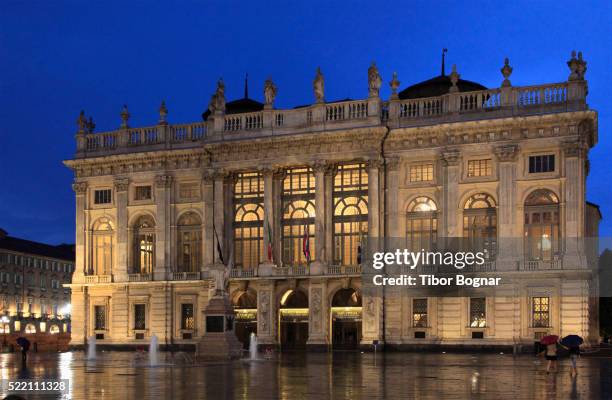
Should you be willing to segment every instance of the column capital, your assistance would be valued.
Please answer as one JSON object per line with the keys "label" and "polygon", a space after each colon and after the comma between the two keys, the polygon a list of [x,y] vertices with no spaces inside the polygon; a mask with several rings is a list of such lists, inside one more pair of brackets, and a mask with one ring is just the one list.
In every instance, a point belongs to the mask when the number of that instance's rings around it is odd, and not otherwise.
{"label": "column capital", "polygon": [[84,195],[86,192],[88,187],[88,183],[86,182],[75,182],[72,184],[72,188],[74,192],[78,195]]}
{"label": "column capital", "polygon": [[495,147],[495,154],[499,162],[511,162],[516,161],[519,153],[520,148],[518,144],[515,143],[511,144],[506,144]]}
{"label": "column capital", "polygon": [[272,170],[273,178],[276,180],[282,180],[285,178],[286,174],[286,169],[282,167],[276,167]]}
{"label": "column capital", "polygon": [[173,178],[171,175],[157,175],[155,179],[155,184],[157,188],[169,188],[172,186]]}
{"label": "column capital", "polygon": [[562,147],[565,157],[585,157],[586,155],[587,147],[586,143],[583,139],[577,138],[572,139],[562,143]]}
{"label": "column capital", "polygon": [[397,171],[399,170],[400,162],[400,157],[389,157],[386,162],[387,168],[390,171]]}
{"label": "column capital", "polygon": [[366,164],[366,168],[371,169],[379,169],[382,167],[383,163],[382,159],[378,158],[373,158],[365,161]]}
{"label": "column capital", "polygon": [[324,160],[317,160],[312,164],[312,168],[315,173],[321,172],[325,174],[329,174],[330,173],[336,168],[336,164],[332,162]]}
{"label": "column capital", "polygon": [[212,184],[214,180],[214,170],[209,168],[205,168],[207,169],[203,169],[202,172],[201,178],[203,183],[206,184]]}
{"label": "column capital", "polygon": [[458,150],[453,149],[449,150],[446,150],[442,151],[441,156],[446,166],[456,166],[459,164],[461,156],[461,152]]}
{"label": "column capital", "polygon": [[116,179],[114,182],[115,191],[118,192],[125,192],[128,190],[129,184],[129,179],[125,178],[120,178],[122,179]]}

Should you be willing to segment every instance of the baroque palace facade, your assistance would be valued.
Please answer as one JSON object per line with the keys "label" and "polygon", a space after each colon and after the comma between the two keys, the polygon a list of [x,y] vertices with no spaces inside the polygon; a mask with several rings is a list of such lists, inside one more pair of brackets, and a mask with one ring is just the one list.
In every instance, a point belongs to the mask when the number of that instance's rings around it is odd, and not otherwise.
{"label": "baroque palace facade", "polygon": [[[501,86],[493,89],[460,78],[456,70],[401,90],[396,73],[390,83],[392,95],[387,101],[380,98],[381,78],[374,63],[368,70],[368,99],[326,102],[323,75],[318,69],[313,84],[315,104],[291,109],[274,109],[277,88],[269,78],[265,83],[263,103],[246,98],[225,103],[225,86],[220,80],[201,123],[168,124],[166,106],[162,102],[157,125],[143,128],[130,127],[127,106],[122,110],[120,130],[95,134],[92,120],[79,116],[76,157],[64,163],[75,172],[76,214],[76,267],[72,283],[72,343],[79,346],[92,336],[102,345],[144,345],[154,333],[166,345],[194,345],[205,329],[202,312],[215,289],[214,266],[227,266],[230,298],[236,309],[236,334],[245,345],[251,332],[257,334],[259,344],[295,348],[351,348],[376,342],[391,347],[434,345],[512,346],[531,343],[545,333],[578,334],[595,341],[597,337],[597,263],[593,244],[582,239],[597,236],[598,209],[585,201],[585,184],[588,172],[588,151],[597,142],[597,113],[587,106],[586,62],[574,53],[568,63],[570,74],[566,82],[522,87],[511,86],[511,68],[506,58]],[[465,274],[502,277],[500,287],[475,289],[458,296],[435,296],[404,287],[373,287],[365,250],[402,247],[417,249],[441,249],[450,238],[460,238],[487,248],[487,262],[476,269],[465,268]],[[423,265],[416,271],[437,272],[436,265]]]}

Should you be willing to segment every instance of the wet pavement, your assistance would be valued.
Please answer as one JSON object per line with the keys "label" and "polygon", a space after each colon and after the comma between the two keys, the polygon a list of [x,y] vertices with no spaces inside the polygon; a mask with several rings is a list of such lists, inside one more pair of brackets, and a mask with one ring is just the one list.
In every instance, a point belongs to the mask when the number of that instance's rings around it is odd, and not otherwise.
{"label": "wet pavement", "polygon": [[[304,353],[282,354],[270,360],[219,362],[195,362],[191,353],[160,353],[158,366],[150,366],[147,353],[121,352],[100,352],[95,360],[87,360],[83,352],[30,354],[29,369],[21,370],[19,354],[0,354],[0,373],[3,380],[21,378],[40,379],[70,379],[70,392],[64,395],[21,394],[28,399],[70,398],[77,399],[369,399],[387,398],[428,399],[612,399],[612,357],[584,357],[579,360],[578,376],[574,379],[569,376],[569,359],[561,358],[558,373],[546,374],[544,359],[526,355],[517,357],[499,354],[392,353],[380,354],[352,352],[327,354],[321,353]],[[1,399],[8,394],[0,390]]]}

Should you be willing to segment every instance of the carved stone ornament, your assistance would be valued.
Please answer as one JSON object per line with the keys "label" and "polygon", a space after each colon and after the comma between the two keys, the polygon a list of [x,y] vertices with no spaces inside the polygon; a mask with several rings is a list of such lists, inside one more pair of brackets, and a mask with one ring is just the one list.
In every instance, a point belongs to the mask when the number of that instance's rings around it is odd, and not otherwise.
{"label": "carved stone ornament", "polygon": [[515,161],[519,153],[519,148],[518,144],[508,144],[506,145],[502,145],[495,148],[495,153],[497,157],[500,162],[511,162]]}
{"label": "carved stone ornament", "polygon": [[72,184],[72,188],[74,192],[78,195],[82,195],[86,193],[88,185],[87,182],[75,182]]}
{"label": "carved stone ornament", "polygon": [[366,165],[368,169],[379,169],[382,167],[383,163],[382,159],[381,159],[375,158],[377,159],[370,159],[366,161]]}
{"label": "carved stone ornament", "polygon": [[461,155],[460,151],[456,150],[449,150],[447,151],[443,151],[442,153],[442,157],[444,161],[447,166],[454,166],[458,165]]}
{"label": "carved stone ornament", "polygon": [[157,188],[169,188],[172,186],[173,178],[171,175],[157,175],[155,179],[155,184]]}
{"label": "carved stone ornament", "polygon": [[271,78],[269,78],[265,81],[264,86],[264,92],[265,106],[268,106],[268,108],[272,108],[277,94],[277,88],[275,84],[273,82]]}
{"label": "carved stone ornament", "polygon": [[564,153],[565,157],[585,157],[587,148],[586,144],[584,140],[578,139],[574,139],[576,140],[572,140],[564,142],[562,146]]}
{"label": "carved stone ornament", "polygon": [[392,79],[389,83],[392,92],[391,97],[393,99],[397,99],[398,97],[397,91],[400,86],[401,82],[398,79],[397,72],[393,72],[393,76]]}
{"label": "carved stone ornament", "polygon": [[388,157],[386,161],[387,169],[390,171],[395,171],[399,170],[400,162],[400,158],[398,157]]}
{"label": "carved stone ornament", "polygon": [[316,102],[319,103],[323,103],[325,102],[324,95],[324,77],[321,71],[320,67],[317,67],[317,71],[315,77],[313,81],[313,89],[315,97]]}
{"label": "carved stone ornament", "polygon": [[371,65],[368,69],[368,79],[369,97],[379,97],[379,94],[382,83],[382,79],[376,65],[373,61]]}
{"label": "carved stone ornament", "polygon": [[312,320],[313,324],[312,331],[317,332],[321,331],[321,321],[322,301],[321,288],[316,288],[312,290]]}
{"label": "carved stone ornament", "polygon": [[571,57],[567,64],[570,70],[570,74],[567,81],[576,81],[583,80],[587,69],[586,65],[588,64],[583,59],[582,52],[578,52],[578,57],[576,57],[576,52],[575,50],[571,52]]}
{"label": "carved stone ornament", "polygon": [[129,184],[129,180],[126,178],[122,179],[118,179],[114,181],[115,190],[118,192],[124,192],[128,190]]}
{"label": "carved stone ornament", "polygon": [[260,291],[259,296],[257,296],[261,298],[260,303],[259,311],[261,316],[261,328],[264,333],[269,331],[268,319],[269,321],[270,306],[269,291]]}
{"label": "carved stone ornament", "polygon": [[509,64],[509,59],[506,57],[504,61],[504,65],[500,70],[504,79],[502,83],[502,87],[510,87],[511,83],[509,79],[513,71],[513,69]]}

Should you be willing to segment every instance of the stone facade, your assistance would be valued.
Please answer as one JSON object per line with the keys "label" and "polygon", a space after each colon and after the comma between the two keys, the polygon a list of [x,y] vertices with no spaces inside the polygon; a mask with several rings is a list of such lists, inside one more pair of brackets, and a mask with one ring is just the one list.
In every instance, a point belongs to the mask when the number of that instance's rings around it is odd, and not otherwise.
{"label": "stone facade", "polygon": [[[506,59],[501,88],[464,92],[455,67],[451,75],[449,92],[436,97],[400,99],[396,74],[390,84],[394,93],[387,102],[379,97],[380,76],[374,64],[368,69],[368,99],[330,103],[325,102],[323,73],[318,69],[313,84],[315,103],[307,107],[283,110],[273,108],[277,88],[269,78],[264,94],[266,101],[257,111],[235,113],[225,101],[224,84],[220,80],[204,122],[182,125],[168,124],[165,103],[160,110],[160,124],[145,128],[129,128],[127,107],[122,113],[120,130],[94,134],[83,114],[79,118],[76,158],[65,162],[75,173],[77,266],[72,282],[73,344],[80,345],[93,334],[101,344],[141,345],[155,332],[163,344],[193,344],[203,331],[202,313],[217,284],[209,272],[211,265],[227,264],[230,296],[236,307],[243,342],[250,332],[257,332],[259,345],[325,348],[339,344],[370,344],[375,341],[396,347],[422,345],[476,345],[505,346],[528,343],[544,333],[575,334],[596,339],[596,310],[589,300],[597,281],[596,263],[581,239],[597,233],[595,215],[587,210],[585,191],[589,150],[597,141],[597,113],[587,107],[586,62],[572,54],[568,82],[514,88],[508,79],[512,71]],[[479,273],[503,276],[503,286],[454,297],[427,296],[396,287],[370,288],[363,273],[365,248],[389,248],[391,240],[414,240],[417,231],[443,243],[444,238],[480,237],[487,231],[485,243],[495,252]],[[102,250],[99,239],[113,250]]]}

